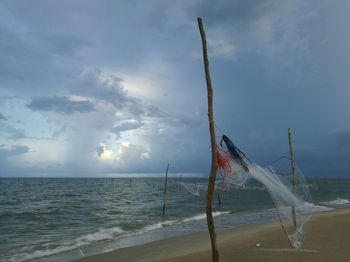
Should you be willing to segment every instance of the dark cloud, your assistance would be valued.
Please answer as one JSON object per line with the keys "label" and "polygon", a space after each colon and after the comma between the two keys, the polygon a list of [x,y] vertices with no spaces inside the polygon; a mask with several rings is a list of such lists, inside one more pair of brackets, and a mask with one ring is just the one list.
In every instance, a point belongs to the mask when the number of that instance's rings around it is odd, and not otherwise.
{"label": "dark cloud", "polygon": [[343,131],[336,132],[332,135],[333,139],[332,139],[334,142],[334,146],[341,149],[348,149],[350,152],[350,130],[345,130]]}
{"label": "dark cloud", "polygon": [[3,144],[2,147],[0,149],[0,159],[2,159],[10,157],[24,154],[29,152],[30,150],[31,149],[27,146],[13,146],[9,148],[4,148]]}
{"label": "dark cloud", "polygon": [[8,138],[10,139],[14,139],[15,140],[20,139],[27,138],[27,137],[26,133],[24,129],[15,127],[11,125],[5,125],[7,126],[0,127],[0,130],[9,134]]}
{"label": "dark cloud", "polygon": [[112,104],[118,109],[123,108],[124,104],[130,102],[132,103],[134,100],[128,96],[126,91],[122,87],[122,79],[118,77],[111,75],[102,75],[101,71],[97,69],[93,70],[89,70],[83,73],[80,78],[80,83],[73,91],[80,95],[83,95],[95,98]]}
{"label": "dark cloud", "polygon": [[[2,55],[0,62],[0,83],[4,89],[9,91],[14,94],[29,95],[33,92],[43,94],[49,93],[57,87],[57,83],[62,83],[70,80],[72,75],[82,71],[76,68],[80,58],[80,53],[84,51],[90,44],[87,40],[74,33],[70,33],[69,30],[60,31],[51,29],[56,26],[40,22],[36,24],[36,17],[34,16],[27,20],[20,14],[22,8],[17,9],[16,4],[4,2],[0,4],[0,48]],[[47,26],[47,30],[42,30]],[[32,8],[28,6],[25,8]]]}
{"label": "dark cloud", "polygon": [[144,122],[143,121],[131,120],[129,120],[124,121],[120,121],[109,130],[113,133],[120,133],[121,131],[134,130],[143,126],[144,124]]}
{"label": "dark cloud", "polygon": [[211,25],[215,25],[217,24],[222,25],[223,23],[233,25],[242,30],[248,27],[263,16],[265,16],[271,12],[275,6],[284,4],[280,1],[276,0],[256,1],[258,0],[223,0],[218,3],[215,3],[209,0],[203,1],[197,1],[192,5],[188,9],[189,14],[194,18],[199,16],[203,18],[206,24]]}
{"label": "dark cloud", "polygon": [[326,177],[330,178],[347,177],[349,176],[350,164],[347,160],[347,156],[350,154],[350,150],[342,151],[342,153],[336,152],[337,148],[325,148],[319,149],[298,151],[294,152],[297,157],[298,163],[304,173],[308,177]]}
{"label": "dark cloud", "polygon": [[57,58],[55,59],[62,57],[79,58],[79,54],[84,51],[84,49],[92,45],[85,39],[76,35],[68,33],[51,33],[53,32],[42,35],[38,35],[42,38],[45,39],[45,43],[47,47],[47,51],[53,56],[52,59]]}
{"label": "dark cloud", "polygon": [[8,119],[1,114],[0,115],[0,120],[5,120],[6,121]]}
{"label": "dark cloud", "polygon": [[96,153],[99,157],[103,154],[106,149],[106,146],[102,144],[101,144],[97,146],[96,149]]}
{"label": "dark cloud", "polygon": [[90,101],[86,100],[80,101],[71,100],[69,97],[63,96],[55,96],[51,97],[36,97],[32,98],[31,102],[26,106],[32,110],[43,111],[51,111],[55,112],[69,115],[77,112],[81,113],[85,113],[95,111],[94,104]]}
{"label": "dark cloud", "polygon": [[[3,94],[20,96],[16,101],[1,100],[0,106],[7,103],[7,108],[1,110],[8,119],[0,128],[4,134],[2,144],[25,137],[35,149],[36,142],[25,133],[41,136],[54,133],[55,138],[65,141],[57,152],[70,152],[74,157],[59,156],[61,165],[55,167],[46,162],[47,172],[89,170],[120,171],[117,166],[108,166],[91,159],[91,155],[116,152],[115,143],[130,139],[133,144],[122,148],[129,161],[121,156],[124,162],[123,171],[150,172],[163,170],[165,162],[171,162],[175,171],[208,171],[210,162],[210,152],[206,110],[206,94],[202,62],[200,40],[196,22],[197,15],[203,18],[207,34],[214,92],[215,121],[219,129],[217,135],[224,131],[254,162],[265,165],[282,155],[288,155],[287,128],[292,127],[296,158],[308,176],[347,173],[350,138],[347,131],[330,134],[334,130],[349,129],[347,122],[349,115],[348,91],[350,58],[347,54],[350,40],[346,33],[349,20],[347,1],[333,1],[223,0],[219,1],[197,0],[182,2],[153,1],[151,5],[138,1],[126,1],[82,4],[78,1],[42,2],[35,4],[4,0],[0,5],[0,87]],[[28,112],[27,108],[38,111],[56,112],[60,114],[38,114],[29,111],[28,119],[44,119],[39,127],[28,121],[20,125],[14,122]],[[50,148],[50,141],[37,148]],[[27,107],[22,104],[32,98]],[[95,148],[102,142],[107,145]],[[79,102],[73,97],[81,97]],[[41,97],[32,97],[39,93]]]}
{"label": "dark cloud", "polygon": [[299,162],[301,167],[305,174],[309,176],[326,177],[348,177],[350,173],[350,162],[348,161],[348,157],[350,154],[350,130],[344,130],[331,133],[322,140],[320,140],[318,145],[313,148],[298,150],[295,151],[296,158]]}

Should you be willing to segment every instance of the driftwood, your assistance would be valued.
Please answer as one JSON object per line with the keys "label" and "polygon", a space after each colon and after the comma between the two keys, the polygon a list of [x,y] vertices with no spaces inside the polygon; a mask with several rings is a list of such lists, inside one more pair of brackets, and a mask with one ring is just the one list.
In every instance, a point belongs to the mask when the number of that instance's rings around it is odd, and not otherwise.
{"label": "driftwood", "polygon": [[213,109],[212,101],[213,93],[210,75],[209,66],[209,62],[207,52],[206,35],[203,26],[202,19],[199,17],[197,20],[202,42],[203,54],[204,66],[206,82],[207,87],[208,107],[208,115],[210,136],[212,157],[211,167],[206,198],[206,213],[208,229],[210,237],[212,249],[212,262],[218,262],[219,260],[218,246],[217,244],[215,228],[212,213],[212,202],[215,183],[218,166],[217,162],[216,141],[214,124]]}

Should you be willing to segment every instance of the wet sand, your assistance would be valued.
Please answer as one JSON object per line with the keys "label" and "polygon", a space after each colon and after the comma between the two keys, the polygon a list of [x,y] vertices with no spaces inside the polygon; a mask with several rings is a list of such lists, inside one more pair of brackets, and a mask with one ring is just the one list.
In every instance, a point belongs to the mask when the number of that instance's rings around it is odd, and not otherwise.
{"label": "wet sand", "polygon": [[[350,261],[350,208],[345,208],[332,211],[314,214],[305,227],[306,233],[302,247],[300,251],[290,248],[289,243],[284,234],[278,221],[272,221],[251,225],[247,225],[232,229],[219,231],[217,234],[219,247],[220,262],[229,261],[238,261],[243,262],[248,261],[267,262],[282,261],[286,262],[290,261],[311,262],[315,261],[320,262],[326,261],[337,262],[345,262]],[[185,261],[194,262],[211,261],[211,250],[209,236],[207,232],[200,232],[187,235],[153,242],[143,245],[119,249],[114,251],[83,258],[78,260],[80,262],[129,262],[133,261],[152,262],[164,261],[173,262],[181,262]]]}

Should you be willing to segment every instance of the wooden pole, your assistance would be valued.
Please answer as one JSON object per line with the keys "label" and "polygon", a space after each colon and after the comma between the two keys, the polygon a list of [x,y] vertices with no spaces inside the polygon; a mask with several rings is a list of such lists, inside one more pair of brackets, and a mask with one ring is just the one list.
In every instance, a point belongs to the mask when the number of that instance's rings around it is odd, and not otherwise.
{"label": "wooden pole", "polygon": [[163,210],[163,217],[165,214],[166,200],[167,184],[167,180],[169,165],[169,164],[168,162],[167,166],[165,178],[164,194]]}
{"label": "wooden pole", "polygon": [[182,192],[182,173],[180,176],[180,192]]}
{"label": "wooden pole", "polygon": [[213,93],[210,75],[209,66],[209,62],[207,52],[206,35],[203,26],[202,19],[198,16],[198,25],[201,37],[202,43],[203,54],[204,68],[207,88],[208,106],[208,116],[210,136],[212,157],[211,167],[206,198],[206,213],[208,229],[210,237],[212,249],[212,262],[218,262],[219,260],[218,246],[217,244],[215,228],[212,213],[212,202],[215,183],[218,166],[217,161],[216,142],[215,137],[215,133],[213,112],[213,108],[212,101]]}
{"label": "wooden pole", "polygon": [[[293,147],[291,137],[291,128],[288,128],[288,137],[289,143],[290,155],[292,171],[292,182],[291,180],[292,188],[292,192],[295,193],[295,162],[293,152]],[[293,206],[292,207],[293,224],[295,229],[297,226],[296,215],[295,211],[295,207]]]}
{"label": "wooden pole", "polygon": [[219,207],[221,207],[221,200],[219,192],[217,190],[217,194]]}

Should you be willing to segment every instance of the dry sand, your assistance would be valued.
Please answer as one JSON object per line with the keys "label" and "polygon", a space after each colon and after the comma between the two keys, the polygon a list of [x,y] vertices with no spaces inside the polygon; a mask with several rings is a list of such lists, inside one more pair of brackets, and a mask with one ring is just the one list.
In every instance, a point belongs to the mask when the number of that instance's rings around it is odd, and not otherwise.
{"label": "dry sand", "polygon": [[[306,225],[306,233],[302,249],[298,251],[291,249],[280,226],[280,224],[276,221],[244,226],[239,228],[221,231],[218,232],[220,262],[229,261],[244,261],[267,262],[281,261],[286,262],[290,261],[311,262],[315,261],[320,262],[326,261],[337,262],[350,262],[350,207],[333,211],[315,214]],[[211,261],[211,253],[209,237],[207,232],[201,232],[154,242],[139,246],[125,248],[106,253],[83,258],[76,261],[83,262],[129,262],[133,261],[152,262],[164,261],[171,262],[181,262],[185,261],[194,262]]]}

